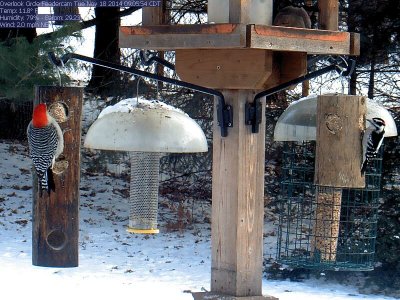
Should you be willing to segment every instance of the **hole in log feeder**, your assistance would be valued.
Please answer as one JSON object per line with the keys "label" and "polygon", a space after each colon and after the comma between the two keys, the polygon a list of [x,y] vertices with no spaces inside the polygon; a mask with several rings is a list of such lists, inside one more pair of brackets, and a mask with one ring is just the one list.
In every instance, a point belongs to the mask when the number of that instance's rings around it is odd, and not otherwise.
{"label": "hole in log feeder", "polygon": [[53,173],[58,175],[64,173],[67,169],[69,165],[68,161],[63,158],[62,158],[58,160],[54,163],[54,165],[52,169]]}
{"label": "hole in log feeder", "polygon": [[342,130],[342,123],[341,119],[338,115],[334,114],[329,114],[325,116],[325,119],[326,125],[328,129],[332,134],[336,134],[340,131]]}
{"label": "hole in log feeder", "polygon": [[65,233],[62,231],[58,229],[55,229],[51,231],[50,232],[47,236],[46,241],[49,247],[54,250],[61,250],[65,247],[67,239]]}
{"label": "hole in log feeder", "polygon": [[69,115],[69,111],[68,107],[65,103],[61,102],[57,102],[55,103],[54,103],[49,106],[49,112],[51,115],[58,123],[62,123],[67,121]]}

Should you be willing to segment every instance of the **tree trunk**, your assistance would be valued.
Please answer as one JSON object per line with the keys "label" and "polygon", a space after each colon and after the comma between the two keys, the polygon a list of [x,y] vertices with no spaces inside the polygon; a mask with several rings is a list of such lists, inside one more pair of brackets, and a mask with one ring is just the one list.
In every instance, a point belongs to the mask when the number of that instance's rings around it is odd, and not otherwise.
{"label": "tree trunk", "polygon": [[[94,57],[100,59],[116,63],[120,63],[119,32],[120,20],[118,14],[120,9],[117,7],[96,7],[95,10],[96,20],[97,18],[96,27],[94,53]],[[99,94],[104,95],[112,94],[113,90],[118,87],[120,81],[121,75],[118,71],[108,69],[94,65],[93,64],[92,75],[88,87],[90,89]]]}

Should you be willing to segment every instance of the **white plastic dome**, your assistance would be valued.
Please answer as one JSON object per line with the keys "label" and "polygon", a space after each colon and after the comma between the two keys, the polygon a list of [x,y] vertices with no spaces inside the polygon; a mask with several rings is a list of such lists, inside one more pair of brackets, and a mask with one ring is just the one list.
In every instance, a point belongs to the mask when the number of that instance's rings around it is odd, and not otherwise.
{"label": "white plastic dome", "polygon": [[[274,133],[274,141],[299,141],[316,140],[316,127],[317,95],[312,95],[301,99],[292,103],[283,113],[279,118],[276,125]],[[395,122],[389,111],[380,104],[370,99],[367,99],[367,110],[366,119],[370,119],[374,117],[379,117],[385,120],[386,125],[385,132],[385,137],[397,136],[397,130]],[[369,123],[366,123],[366,127],[368,127]]]}
{"label": "white plastic dome", "polygon": [[159,152],[190,153],[191,152],[208,152],[206,137],[198,124],[185,113],[166,104],[156,100],[146,100],[130,98],[122,101],[113,106],[109,106],[102,111],[97,119],[90,128],[85,138],[84,147],[96,149],[122,151]]}

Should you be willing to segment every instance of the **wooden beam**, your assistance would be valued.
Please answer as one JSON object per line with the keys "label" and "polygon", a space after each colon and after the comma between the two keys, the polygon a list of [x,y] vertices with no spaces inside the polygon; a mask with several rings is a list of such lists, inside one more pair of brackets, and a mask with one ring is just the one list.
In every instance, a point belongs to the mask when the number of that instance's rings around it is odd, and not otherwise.
{"label": "wooden beam", "polygon": [[[160,7],[143,7],[142,10],[142,25],[165,25],[167,21],[168,19],[169,21],[168,14],[166,8],[166,1],[162,1],[162,3]],[[156,73],[160,76],[164,76],[164,66],[161,64],[156,64]],[[162,90],[163,88],[163,84],[160,80],[157,83],[158,90]],[[163,51],[159,51],[158,56],[159,58],[164,59],[164,53]]]}
{"label": "wooden beam", "polygon": [[256,49],[194,49],[190,50],[176,50],[176,72],[182,80],[211,88],[228,89],[262,89],[265,83],[272,73],[273,55],[271,51]]}
{"label": "wooden beam", "polygon": [[272,0],[254,1],[233,0],[229,0],[229,22],[232,23],[251,24],[268,25],[272,25]]}
{"label": "wooden beam", "polygon": [[318,0],[319,14],[319,28],[323,30],[330,30],[337,31],[338,29],[338,9],[339,7],[338,0]]}
{"label": "wooden beam", "polygon": [[194,48],[202,49],[231,48],[244,48],[246,45],[246,30],[245,26],[237,24],[208,24],[204,25],[172,25],[136,27],[127,26],[120,27],[120,47],[125,48],[151,49],[158,50],[193,49]]}
{"label": "wooden beam", "polygon": [[361,45],[360,38],[360,34],[356,33],[350,33],[350,55],[359,56],[360,54],[360,43]]}
{"label": "wooden beam", "polygon": [[143,7],[142,10],[142,25],[146,26],[147,25],[160,25],[165,24],[166,19],[165,10],[165,2],[164,0],[162,6],[158,7]]}
{"label": "wooden beam", "polygon": [[36,95],[37,103],[47,103],[50,112],[59,124],[64,133],[64,151],[53,168],[55,191],[50,193],[44,192],[40,196],[37,179],[34,171],[33,184],[32,256],[32,265],[50,267],[78,267],[79,208],[80,157],[81,120],[83,89],[74,87],[58,87],[44,86],[36,88]]}
{"label": "wooden beam", "polygon": [[318,30],[298,28],[273,26],[269,26],[249,25],[248,36],[248,41],[247,48],[267,49],[277,51],[285,51],[306,52],[310,54],[318,54],[355,55],[350,51],[354,51],[357,49],[352,49],[350,43],[350,33],[345,32]]}
{"label": "wooden beam", "polygon": [[[246,101],[252,102],[255,94],[253,91],[230,90],[223,90],[226,102],[232,106],[233,112],[233,128],[229,128],[229,135],[223,139],[220,134],[220,129],[217,125],[217,115],[216,111],[217,99],[215,99],[214,116],[213,158],[212,223],[212,264],[211,287],[212,292],[240,297],[247,296],[262,296],[263,228],[264,196],[265,133],[265,118],[261,123],[258,135],[251,133],[251,126],[245,126],[244,111]],[[265,99],[262,100],[263,108],[262,117],[265,113]]]}
{"label": "wooden beam", "polygon": [[344,32],[286,27],[258,25],[221,24],[209,24],[205,25],[177,25],[147,26],[133,27],[129,26],[120,28],[120,47],[144,49],[166,50],[187,49],[233,49],[241,48],[260,49],[276,51],[284,51],[305,52],[315,54],[350,55],[357,55],[359,52],[358,34],[352,34]]}

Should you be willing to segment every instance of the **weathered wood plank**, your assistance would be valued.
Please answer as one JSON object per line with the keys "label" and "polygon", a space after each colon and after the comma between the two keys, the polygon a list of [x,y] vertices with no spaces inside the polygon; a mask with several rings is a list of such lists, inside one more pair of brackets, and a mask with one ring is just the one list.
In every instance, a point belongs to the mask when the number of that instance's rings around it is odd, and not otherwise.
{"label": "weathered wood plank", "polygon": [[[163,1],[160,7],[143,7],[142,10],[142,25],[165,25],[167,21],[169,18],[168,17],[169,11],[166,10],[166,1]],[[164,76],[164,66],[161,64],[156,64],[156,71],[159,76]],[[157,83],[158,90],[162,90],[163,88],[163,84],[160,80]],[[158,57],[162,59],[164,59],[164,54],[163,50],[158,52]]]}
{"label": "weathered wood plank", "polygon": [[125,48],[151,49],[162,50],[189,49],[225,49],[242,48],[261,49],[277,51],[286,51],[305,52],[313,54],[327,54],[358,55],[359,51],[358,34],[352,34],[345,32],[285,27],[276,26],[256,25],[224,24],[209,24],[205,25],[176,25],[142,26],[136,27],[126,26],[120,28],[120,47]]}
{"label": "weathered wood plank", "polygon": [[127,48],[149,49],[162,50],[189,49],[196,48],[200,49],[233,48],[244,48],[246,45],[246,29],[244,25],[236,24],[206,24],[204,25],[162,25],[158,26],[120,27],[120,48]]}
{"label": "weathered wood plank", "polygon": [[323,30],[330,30],[337,31],[338,29],[338,23],[339,5],[338,0],[318,0],[319,14],[318,13],[319,24],[319,28]]}
{"label": "weathered wood plank", "polygon": [[74,87],[42,87],[36,87],[36,98],[38,102],[47,103],[48,107],[64,132],[64,151],[53,168],[55,191],[48,195],[46,191],[39,195],[37,179],[34,171],[33,184],[32,243],[32,261],[33,265],[49,267],[78,267],[79,208],[80,155],[81,119],[83,93],[83,89]]}
{"label": "weathered wood plank", "polygon": [[335,187],[364,188],[365,184],[365,179],[361,174],[361,163],[362,155],[361,134],[364,127],[364,122],[366,110],[366,102],[364,97],[356,96],[332,94],[319,96],[317,104],[317,133],[316,150],[315,173],[315,183],[319,185]]}
{"label": "weathered wood plank", "polygon": [[177,73],[182,80],[209,87],[209,88],[230,89],[262,89],[272,72],[272,64],[273,52],[259,49],[193,49],[191,50],[176,50],[176,69]]}
{"label": "weathered wood plank", "polygon": [[356,33],[350,33],[350,51],[351,55],[358,56],[360,55],[360,45],[361,43],[360,38],[360,34]]}
{"label": "weathered wood plank", "polygon": [[286,27],[271,26],[248,25],[248,40],[247,47],[252,48],[273,50],[276,51],[287,51],[306,52],[310,54],[331,54],[356,55],[350,51],[355,51],[358,49],[352,49],[350,42],[350,33],[344,32],[320,30]]}
{"label": "weathered wood plank", "polygon": [[[213,176],[212,235],[212,262],[211,291],[228,295],[240,296],[262,296],[262,269],[264,186],[265,121],[261,122],[259,134],[251,134],[251,126],[246,126],[244,120],[244,108],[246,101],[252,101],[255,93],[253,91],[223,90],[226,102],[233,106],[233,128],[230,128],[228,137],[222,138],[217,125],[216,110],[214,106]],[[265,98],[263,104],[263,114],[264,116]]]}
{"label": "weathered wood plank", "polygon": [[147,25],[161,25],[165,23],[165,2],[164,0],[162,6],[158,7],[143,7],[142,10],[142,25],[146,26]]}

